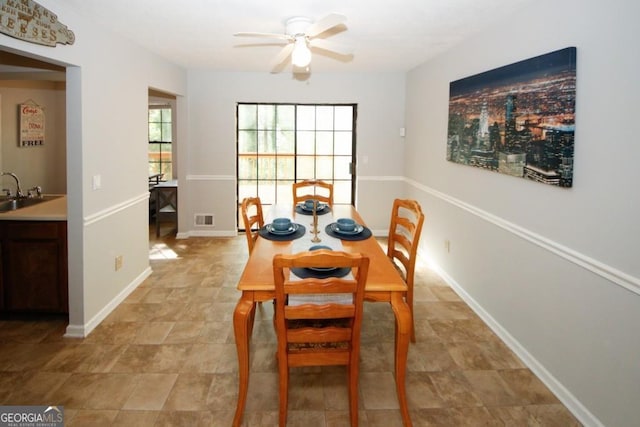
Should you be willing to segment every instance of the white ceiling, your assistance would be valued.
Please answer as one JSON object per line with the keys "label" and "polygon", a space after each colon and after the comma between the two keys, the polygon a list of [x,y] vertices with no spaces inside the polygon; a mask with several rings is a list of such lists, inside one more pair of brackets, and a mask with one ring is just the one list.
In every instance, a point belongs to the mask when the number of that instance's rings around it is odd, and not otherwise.
{"label": "white ceiling", "polygon": [[[323,36],[338,44],[351,48],[354,53],[352,58],[328,57],[321,51],[314,51],[310,72],[406,71],[447,50],[486,27],[499,25],[500,21],[513,17],[516,10],[529,0],[232,0],[65,0],[81,15],[120,34],[126,38],[186,68],[235,71],[271,71],[270,62],[281,48],[267,39],[242,38],[232,36],[237,32],[256,32],[283,33],[286,19],[295,16],[304,16],[317,20],[332,12],[347,16],[346,24],[336,33],[326,32]],[[273,43],[264,47],[258,44]],[[64,15],[58,18],[64,23]]]}

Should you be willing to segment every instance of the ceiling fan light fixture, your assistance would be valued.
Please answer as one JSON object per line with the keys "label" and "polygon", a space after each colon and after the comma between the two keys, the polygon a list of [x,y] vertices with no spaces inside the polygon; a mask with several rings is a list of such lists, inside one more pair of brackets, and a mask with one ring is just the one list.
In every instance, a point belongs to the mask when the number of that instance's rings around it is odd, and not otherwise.
{"label": "ceiling fan light fixture", "polygon": [[318,53],[327,52],[345,56],[350,55],[338,46],[317,37],[335,27],[342,25],[346,20],[346,16],[332,13],[320,19],[315,21],[307,17],[294,16],[285,21],[285,34],[277,33],[247,32],[234,33],[234,36],[269,38],[276,39],[285,44],[271,62],[272,72],[276,73],[281,71],[290,56],[294,74],[300,74],[302,69],[306,74],[310,73],[309,68],[312,58],[310,47],[321,50]]}
{"label": "ceiling fan light fixture", "polygon": [[307,45],[306,38],[303,36],[298,36],[295,40],[295,45],[293,51],[291,55],[293,65],[303,68],[308,66],[311,61],[311,52]]}

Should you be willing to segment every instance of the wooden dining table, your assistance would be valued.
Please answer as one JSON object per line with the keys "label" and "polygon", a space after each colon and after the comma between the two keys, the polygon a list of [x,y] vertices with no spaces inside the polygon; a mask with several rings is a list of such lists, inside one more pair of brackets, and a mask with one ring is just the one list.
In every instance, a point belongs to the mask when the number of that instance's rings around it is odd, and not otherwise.
{"label": "wooden dining table", "polygon": [[[234,330],[238,356],[239,370],[239,393],[233,426],[240,426],[247,398],[250,371],[249,348],[257,302],[272,301],[275,296],[273,273],[273,256],[279,253],[292,253],[307,249],[314,244],[313,236],[312,216],[295,212],[295,207],[274,205],[265,214],[265,225],[277,217],[287,217],[306,227],[306,233],[298,239],[291,241],[279,241],[269,240],[262,237],[258,238],[238,283],[238,288],[242,293],[234,311]],[[365,290],[365,300],[372,302],[385,302],[390,304],[395,316],[395,344],[394,365],[398,400],[404,426],[412,426],[408,410],[405,381],[406,377],[406,368],[411,326],[411,314],[404,298],[407,287],[400,275],[377,241],[373,236],[366,239],[357,241],[339,240],[327,235],[325,226],[338,218],[352,218],[359,224],[366,225],[354,207],[350,205],[334,205],[326,215],[319,215],[318,236],[323,244],[338,245],[339,249],[348,252],[366,254],[371,260]]]}

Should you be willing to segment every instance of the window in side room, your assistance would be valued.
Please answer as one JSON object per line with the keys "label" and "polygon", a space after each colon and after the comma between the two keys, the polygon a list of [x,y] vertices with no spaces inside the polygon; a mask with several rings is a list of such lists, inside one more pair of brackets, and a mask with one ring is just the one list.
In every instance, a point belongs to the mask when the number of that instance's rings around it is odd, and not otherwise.
{"label": "window in side room", "polygon": [[161,180],[173,180],[172,155],[172,111],[170,106],[149,105],[149,147],[148,151],[149,173],[150,177],[158,174],[162,174]]}

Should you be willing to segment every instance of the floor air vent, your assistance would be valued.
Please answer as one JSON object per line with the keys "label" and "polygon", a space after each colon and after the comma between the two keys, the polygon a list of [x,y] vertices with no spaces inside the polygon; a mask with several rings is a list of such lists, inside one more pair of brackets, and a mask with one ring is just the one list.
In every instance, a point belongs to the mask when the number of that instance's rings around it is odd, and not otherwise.
{"label": "floor air vent", "polygon": [[212,214],[195,214],[195,226],[202,227],[214,227],[214,215]]}

